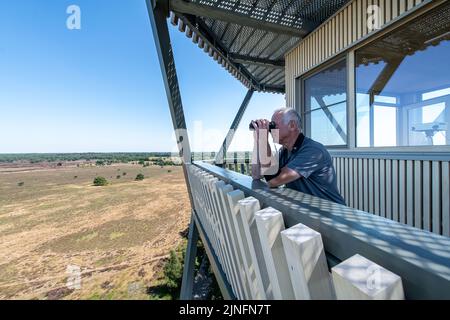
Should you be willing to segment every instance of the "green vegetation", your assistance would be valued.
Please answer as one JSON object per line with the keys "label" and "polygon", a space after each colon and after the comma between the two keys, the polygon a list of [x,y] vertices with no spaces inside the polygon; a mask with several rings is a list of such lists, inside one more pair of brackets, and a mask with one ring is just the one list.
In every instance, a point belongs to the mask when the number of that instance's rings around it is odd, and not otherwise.
{"label": "green vegetation", "polygon": [[[183,243],[174,250],[170,250],[170,256],[166,261],[162,270],[162,274],[159,281],[152,287],[148,288],[148,292],[152,300],[156,299],[161,300],[178,300],[180,294],[183,271],[185,255],[186,254],[187,242],[186,235]],[[197,244],[197,254],[194,269],[194,273],[197,273],[200,268],[201,263],[204,258],[206,259],[207,275],[212,279],[212,283],[208,298],[210,300],[223,300],[220,290],[212,270],[206,254],[205,249],[200,239]]]}
{"label": "green vegetation", "polygon": [[24,182],[20,182],[19,181],[18,186],[20,186],[20,187],[24,185]]}
{"label": "green vegetation", "polygon": [[108,182],[104,177],[99,176],[94,179],[93,184],[95,186],[105,186],[109,183]]}
{"label": "green vegetation", "polygon": [[144,176],[142,173],[141,173],[137,174],[137,175],[135,179],[136,181],[140,181],[144,180],[145,177]]}
{"label": "green vegetation", "polygon": [[181,285],[183,269],[182,257],[179,257],[174,250],[171,250],[169,259],[164,267],[164,274],[166,281],[166,285],[168,289],[172,292],[177,290]]}
{"label": "green vegetation", "polygon": [[121,175],[117,175],[116,178],[116,179],[120,179],[121,177]]}
{"label": "green vegetation", "polygon": [[170,157],[172,153],[166,152],[151,152],[147,153],[40,153],[18,154],[0,154],[0,162],[28,161],[32,163],[45,162],[58,162],[69,161],[88,160],[86,161],[97,160],[104,161],[104,163],[125,163],[142,160],[147,161],[151,157]]}

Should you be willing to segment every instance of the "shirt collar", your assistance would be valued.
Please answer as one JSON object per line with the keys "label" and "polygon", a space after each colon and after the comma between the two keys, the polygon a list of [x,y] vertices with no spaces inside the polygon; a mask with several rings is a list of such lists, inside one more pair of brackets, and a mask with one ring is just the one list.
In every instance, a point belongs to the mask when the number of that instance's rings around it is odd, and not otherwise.
{"label": "shirt collar", "polygon": [[298,137],[295,143],[294,144],[293,148],[291,152],[295,152],[299,150],[302,145],[305,137],[303,133],[301,132],[300,132]]}

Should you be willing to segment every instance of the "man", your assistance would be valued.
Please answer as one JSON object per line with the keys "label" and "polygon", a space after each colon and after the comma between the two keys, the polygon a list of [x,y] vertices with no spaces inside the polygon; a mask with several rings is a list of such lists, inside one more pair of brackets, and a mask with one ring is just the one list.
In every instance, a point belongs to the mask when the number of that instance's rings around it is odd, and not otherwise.
{"label": "man", "polygon": [[[275,111],[271,119],[275,124],[275,130],[271,131],[275,141],[284,146],[280,149],[278,161],[272,157],[272,152],[268,141],[269,121],[265,119],[257,120],[253,122],[253,126],[256,130],[254,135],[255,139],[254,157],[252,168],[252,175],[253,179],[262,179],[264,176],[270,187],[276,187],[284,185],[295,190],[345,205],[345,201],[339,193],[337,186],[336,174],[332,162],[331,156],[323,145],[303,135],[301,128],[301,120],[300,116],[294,109],[288,108],[283,108]],[[266,174],[271,168],[274,174]],[[267,147],[267,151],[258,152]]]}

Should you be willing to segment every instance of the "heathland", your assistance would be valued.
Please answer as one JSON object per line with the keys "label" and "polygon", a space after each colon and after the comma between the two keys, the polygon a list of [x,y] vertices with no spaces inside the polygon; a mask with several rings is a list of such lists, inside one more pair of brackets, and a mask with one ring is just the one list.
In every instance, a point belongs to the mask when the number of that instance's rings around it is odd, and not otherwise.
{"label": "heathland", "polygon": [[[32,158],[15,155],[0,157],[0,250],[0,299],[151,299],[151,288],[161,282],[161,274],[171,250],[181,246],[189,223],[190,206],[181,166],[174,165],[172,161],[159,155],[142,154],[130,156],[121,153],[123,160],[103,154],[103,157],[94,155],[88,160],[81,155],[69,159],[55,156],[28,155]],[[106,178],[107,185],[95,186],[93,182],[96,177]]]}

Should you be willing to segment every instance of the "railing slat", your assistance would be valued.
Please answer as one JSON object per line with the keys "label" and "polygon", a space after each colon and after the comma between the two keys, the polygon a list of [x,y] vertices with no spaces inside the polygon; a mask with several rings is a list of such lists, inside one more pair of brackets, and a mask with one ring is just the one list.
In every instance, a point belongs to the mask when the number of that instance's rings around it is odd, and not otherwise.
{"label": "railing slat", "polygon": [[239,201],[240,212],[241,212],[242,223],[251,258],[255,273],[259,296],[263,299],[269,299],[273,298],[272,292],[269,286],[269,281],[266,267],[262,255],[262,248],[257,229],[255,218],[255,214],[260,208],[260,204],[258,200],[253,197],[248,197]]}
{"label": "railing slat", "polygon": [[406,176],[406,196],[407,202],[406,206],[407,214],[406,223],[411,226],[414,226],[414,195],[413,190],[414,186],[413,173],[413,161],[408,159],[407,163]]}
{"label": "railing slat", "polygon": [[338,301],[339,300],[404,300],[404,295],[402,281],[399,276],[378,265],[358,254],[357,254],[332,268],[332,275]]}
{"label": "railing slat", "polygon": [[255,215],[257,227],[262,247],[263,254],[267,269],[270,281],[274,299],[280,300],[283,299],[294,299],[294,294],[290,277],[287,263],[280,232],[285,229],[283,217],[281,212],[270,207],[257,211]]}
{"label": "railing slat", "polygon": [[241,253],[243,265],[243,272],[245,273],[248,289],[250,295],[249,299],[254,299],[258,300],[263,298],[258,288],[256,270],[257,270],[253,264],[252,258],[248,244],[242,221],[241,212],[239,204],[239,201],[244,199],[245,197],[244,193],[240,190],[235,190],[227,194],[227,195],[230,206],[232,210],[232,217],[237,236],[238,244]]}
{"label": "railing slat", "polygon": [[221,214],[225,219],[221,221],[226,225],[227,231],[231,260],[234,266],[234,271],[236,275],[236,280],[239,285],[239,289],[243,297],[250,300],[250,290],[246,279],[246,275],[244,270],[244,266],[242,254],[238,241],[238,236],[236,230],[235,223],[233,219],[234,215],[228,198],[229,193],[233,192],[232,186],[228,185],[222,186],[216,183],[216,188],[222,204],[222,209]]}
{"label": "railing slat", "polygon": [[334,289],[328,269],[324,250],[320,233],[300,223],[292,227],[281,232],[283,244],[293,288],[296,299],[335,299]]}
{"label": "railing slat", "polygon": [[[443,235],[450,237],[450,181],[450,177],[449,162],[442,162],[442,177],[441,181],[442,185],[442,207],[443,219],[442,223],[443,229]],[[447,103],[448,109],[450,107]]]}
{"label": "railing slat", "polygon": [[440,163],[437,161],[433,161],[432,166],[432,178],[433,176],[432,183],[432,231],[439,234],[441,227],[441,219],[440,215],[441,211],[441,195],[440,190],[441,182]]}
{"label": "railing slat", "polygon": [[244,296],[244,292],[242,286],[240,282],[240,276],[238,270],[238,262],[236,261],[237,257],[234,245],[232,234],[232,227],[229,222],[227,218],[228,216],[227,212],[226,203],[224,203],[222,194],[229,192],[233,190],[232,186],[224,184],[223,181],[220,181],[215,183],[211,186],[218,205],[219,218],[219,222],[222,227],[224,235],[224,245],[227,258],[228,262],[230,265],[231,278],[233,279],[235,292],[236,296],[243,300]]}

